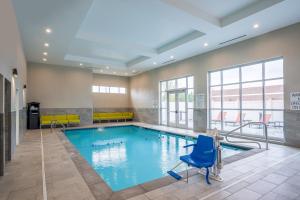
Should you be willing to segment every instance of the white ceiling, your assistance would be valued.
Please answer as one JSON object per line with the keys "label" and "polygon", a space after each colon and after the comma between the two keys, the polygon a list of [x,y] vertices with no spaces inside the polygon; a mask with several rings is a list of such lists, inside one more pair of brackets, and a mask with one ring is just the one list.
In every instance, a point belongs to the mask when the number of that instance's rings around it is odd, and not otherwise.
{"label": "white ceiling", "polygon": [[[114,74],[124,76],[129,76],[155,68],[247,39],[296,23],[300,21],[300,0],[228,0],[224,1],[216,0],[75,0],[71,1],[59,0],[12,0],[16,11],[17,19],[19,24],[27,60],[33,62],[43,62],[42,58],[46,57],[49,64],[91,68],[97,73]],[[246,36],[231,42],[221,45],[222,42],[238,37],[246,34]],[[45,34],[46,28],[52,28],[52,34]],[[255,23],[261,26],[257,29],[252,28]],[[49,48],[44,47],[45,42],[49,43]],[[48,56],[43,56],[44,51],[48,52]],[[203,43],[208,43],[208,47],[204,47]]]}

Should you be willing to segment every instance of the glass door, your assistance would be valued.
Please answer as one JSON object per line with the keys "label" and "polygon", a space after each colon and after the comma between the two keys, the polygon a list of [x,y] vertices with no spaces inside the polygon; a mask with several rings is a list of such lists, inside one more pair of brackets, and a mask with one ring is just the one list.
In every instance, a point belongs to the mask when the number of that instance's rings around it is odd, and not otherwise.
{"label": "glass door", "polygon": [[186,128],[187,128],[187,99],[186,90],[177,90],[179,91],[174,91],[168,92],[168,125],[173,127]]}
{"label": "glass door", "polygon": [[187,97],[185,89],[184,91],[178,91],[177,94],[177,123],[177,127],[183,128],[187,128]]}
{"label": "glass door", "polygon": [[178,126],[177,125],[177,112],[176,97],[176,93],[174,92],[168,92],[168,125],[174,127]]}

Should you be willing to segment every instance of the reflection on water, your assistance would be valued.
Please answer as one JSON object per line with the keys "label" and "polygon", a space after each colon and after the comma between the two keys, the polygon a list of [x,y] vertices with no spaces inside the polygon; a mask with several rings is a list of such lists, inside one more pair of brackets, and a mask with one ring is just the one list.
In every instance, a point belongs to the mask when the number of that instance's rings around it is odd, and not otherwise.
{"label": "reflection on water", "polygon": [[94,167],[105,167],[116,166],[123,162],[124,162],[127,160],[126,156],[126,148],[124,143],[120,144],[121,143],[115,143],[117,144],[105,145],[107,146],[100,150],[93,150],[92,153],[92,162]]}

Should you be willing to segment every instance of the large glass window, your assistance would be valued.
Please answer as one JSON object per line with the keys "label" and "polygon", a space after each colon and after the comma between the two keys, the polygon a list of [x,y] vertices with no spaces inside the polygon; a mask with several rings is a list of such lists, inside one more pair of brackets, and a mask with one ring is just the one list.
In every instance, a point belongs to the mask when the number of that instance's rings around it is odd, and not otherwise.
{"label": "large glass window", "polygon": [[[243,65],[226,69],[210,72],[209,73],[209,86],[208,90],[209,94],[209,128],[216,128],[222,131],[229,131],[249,122],[265,122],[268,126],[268,132],[270,137],[277,138],[283,138],[283,131],[284,121],[283,117],[284,107],[284,95],[283,90],[284,86],[283,67],[283,59],[279,58],[248,65]],[[259,125],[250,125],[243,128],[239,133],[245,135],[249,134],[259,136],[263,136],[263,127]]]}
{"label": "large glass window", "polygon": [[[194,77],[192,76],[185,77],[176,79],[161,81],[159,85],[160,93],[160,101],[159,105],[160,109],[160,124],[165,125],[169,125],[170,121],[172,124],[176,123],[176,113],[179,113],[178,122],[180,128],[183,124],[187,126],[187,128],[193,129],[193,123],[194,101]],[[179,93],[176,96],[176,90]],[[168,94],[172,92],[173,94]]]}

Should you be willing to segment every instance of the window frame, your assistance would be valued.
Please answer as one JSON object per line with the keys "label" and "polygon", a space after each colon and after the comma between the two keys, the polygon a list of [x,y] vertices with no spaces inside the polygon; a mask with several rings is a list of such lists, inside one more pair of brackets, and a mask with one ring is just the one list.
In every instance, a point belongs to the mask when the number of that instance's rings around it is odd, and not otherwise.
{"label": "window frame", "polygon": [[[240,115],[240,119],[241,119],[244,111],[262,111],[262,115],[265,116],[266,113],[272,111],[279,111],[283,112],[283,124],[282,133],[283,137],[278,137],[268,136],[272,139],[281,141],[284,140],[284,111],[285,107],[284,94],[285,94],[284,87],[285,83],[284,74],[284,59],[281,55],[281,57],[277,57],[269,59],[262,60],[250,63],[235,65],[230,67],[224,68],[208,71],[207,90],[208,99],[207,126],[210,129],[212,129],[212,114],[211,116],[212,111],[220,111],[221,113],[225,110],[235,110],[239,111]],[[266,88],[265,81],[271,81],[274,80],[282,80],[283,84],[283,109],[270,109],[266,108],[266,98],[267,93],[265,93],[265,86]],[[256,83],[258,82],[262,82],[262,104],[263,104],[261,109],[255,108],[248,108],[244,109],[243,106],[243,99],[242,101],[243,93],[242,89],[243,84],[250,83]],[[224,89],[223,91],[224,86],[237,85],[235,84],[239,84],[239,108],[224,108],[224,104],[223,100],[224,96]],[[262,79],[253,80],[249,81],[242,81],[242,67],[252,66],[256,64],[262,64]],[[268,62],[275,61],[277,60],[282,60],[283,64],[283,76],[274,78],[266,78],[265,73],[265,64]],[[229,83],[223,84],[223,70],[233,69],[234,68],[239,68],[239,82],[235,83]],[[221,108],[212,108],[210,99],[211,97],[211,88],[220,86],[221,90]],[[220,84],[216,85],[211,85],[211,76],[210,74],[216,72],[220,72]],[[223,122],[224,124],[223,113],[221,116],[221,122],[220,127],[222,132],[227,132],[229,131],[224,131],[224,127]],[[242,133],[242,128],[236,132],[242,136],[253,136],[253,134]],[[240,120],[240,126],[244,123]]]}
{"label": "window frame", "polygon": [[[108,86],[100,85],[92,85],[92,93],[95,94],[117,94],[126,95],[127,93],[127,88],[125,87]],[[117,92],[111,92],[111,88],[117,88]],[[94,90],[94,88],[96,88],[97,86],[98,90]],[[124,92],[121,92],[122,88]]]}

